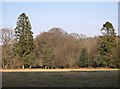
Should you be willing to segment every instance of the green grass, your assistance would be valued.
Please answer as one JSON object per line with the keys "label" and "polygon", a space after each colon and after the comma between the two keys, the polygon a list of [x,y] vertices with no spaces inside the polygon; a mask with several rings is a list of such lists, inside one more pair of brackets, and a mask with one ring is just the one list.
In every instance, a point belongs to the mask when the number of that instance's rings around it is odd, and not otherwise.
{"label": "green grass", "polygon": [[118,87],[118,71],[92,71],[90,72],[73,71],[69,72],[23,72],[3,73],[2,78],[3,80],[2,81],[3,87],[64,87],[62,86],[67,87]]}

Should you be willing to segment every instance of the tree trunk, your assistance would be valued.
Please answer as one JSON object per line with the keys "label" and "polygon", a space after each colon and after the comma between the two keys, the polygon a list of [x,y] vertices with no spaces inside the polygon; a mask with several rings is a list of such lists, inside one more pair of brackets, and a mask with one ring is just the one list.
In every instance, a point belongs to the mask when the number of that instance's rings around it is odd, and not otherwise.
{"label": "tree trunk", "polygon": [[10,68],[13,69],[13,64],[11,60],[10,63]]}
{"label": "tree trunk", "polygon": [[29,68],[31,69],[31,64]]}
{"label": "tree trunk", "polygon": [[3,65],[3,69],[5,69],[4,63]]}
{"label": "tree trunk", "polygon": [[104,67],[107,68],[107,65]]}
{"label": "tree trunk", "polygon": [[4,62],[2,62],[2,67],[4,70]]}
{"label": "tree trunk", "polygon": [[4,60],[2,61],[3,69],[5,69],[5,65]]}
{"label": "tree trunk", "polygon": [[22,65],[22,69],[24,69],[24,65]]}

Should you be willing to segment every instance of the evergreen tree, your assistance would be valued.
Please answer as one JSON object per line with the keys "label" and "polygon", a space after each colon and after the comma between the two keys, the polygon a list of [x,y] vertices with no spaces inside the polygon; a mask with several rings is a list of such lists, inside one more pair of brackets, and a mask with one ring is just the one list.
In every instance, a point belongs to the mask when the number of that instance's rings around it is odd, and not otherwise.
{"label": "evergreen tree", "polygon": [[51,58],[52,50],[49,46],[49,48],[44,48],[44,52],[43,61],[43,66],[45,67],[49,67],[50,65],[48,64],[52,61],[50,60]]}
{"label": "evergreen tree", "polygon": [[33,32],[31,30],[31,26],[28,16],[27,17],[25,13],[22,13],[18,18],[17,22],[17,26],[16,27],[14,30],[15,30],[15,40],[16,38],[15,52],[16,56],[18,56],[22,62],[23,67],[23,69],[25,64],[29,64],[30,65],[33,60],[33,55],[31,55],[31,52],[35,51],[34,50],[33,34]]}
{"label": "evergreen tree", "polygon": [[80,60],[80,67],[87,67],[88,65],[88,56],[87,49],[85,48],[83,48],[81,53]]}
{"label": "evergreen tree", "polygon": [[102,34],[102,36],[100,36],[99,47],[99,57],[101,65],[106,66],[106,67],[112,65],[113,61],[114,59],[115,61],[115,58],[114,51],[117,46],[116,36],[115,29],[114,29],[112,24],[109,22],[105,22],[107,23],[103,24],[103,26],[101,30]]}

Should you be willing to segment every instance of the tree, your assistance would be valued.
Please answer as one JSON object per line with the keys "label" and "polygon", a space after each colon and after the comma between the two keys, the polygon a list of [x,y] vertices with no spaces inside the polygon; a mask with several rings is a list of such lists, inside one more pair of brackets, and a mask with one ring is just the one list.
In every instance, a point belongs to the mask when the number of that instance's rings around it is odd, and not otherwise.
{"label": "tree", "polygon": [[52,51],[53,50],[49,47],[45,48],[44,51],[43,62],[43,66],[46,67],[50,67],[52,65],[49,65],[51,57]]}
{"label": "tree", "polygon": [[80,67],[87,67],[88,65],[88,56],[87,49],[85,48],[83,48],[80,56]]}
{"label": "tree", "polygon": [[31,26],[28,16],[27,17],[25,13],[23,13],[18,17],[17,24],[17,25],[15,29],[14,28],[15,32],[15,36],[16,42],[15,47],[15,51],[16,57],[17,55],[20,59],[22,63],[23,69],[24,67],[24,65],[27,64],[31,65],[31,64],[34,59],[32,55],[30,55],[32,51],[33,52],[34,52],[34,48],[35,46],[33,40],[33,32],[31,30],[32,27]]}
{"label": "tree", "polygon": [[37,47],[36,50],[36,56],[38,60],[38,61],[42,61],[42,66],[47,66],[49,68],[69,68],[67,67],[72,68],[78,66],[78,64],[77,64],[79,59],[80,51],[79,52],[80,48],[80,47],[78,39],[77,39],[64,31],[60,28],[53,28],[48,31],[49,32],[44,32],[37,36],[35,40],[36,46]]}
{"label": "tree", "polygon": [[8,68],[12,67],[12,48],[11,50],[12,46],[12,42],[14,34],[13,35],[13,30],[8,28],[4,28],[0,30],[1,34],[0,40],[2,45],[2,66],[3,68],[7,68],[10,67]]}
{"label": "tree", "polygon": [[120,59],[119,61],[120,57],[120,54],[119,56],[120,52],[120,35],[118,35],[118,47],[117,51],[118,57],[118,68],[120,68]]}
{"label": "tree", "polygon": [[102,36],[100,36],[99,47],[99,58],[101,65],[106,66],[106,67],[112,65],[114,65],[113,62],[116,58],[115,59],[114,52],[114,51],[117,46],[116,35],[115,30],[113,26],[110,22],[105,22],[107,23],[103,24],[103,26],[101,30],[102,34]]}

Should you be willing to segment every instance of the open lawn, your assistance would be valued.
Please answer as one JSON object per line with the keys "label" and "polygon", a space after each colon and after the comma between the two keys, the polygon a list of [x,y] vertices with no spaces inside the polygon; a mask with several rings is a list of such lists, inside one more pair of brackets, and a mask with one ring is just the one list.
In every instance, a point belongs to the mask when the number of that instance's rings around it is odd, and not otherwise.
{"label": "open lawn", "polygon": [[98,70],[100,69],[92,70],[88,70],[72,69],[64,70],[60,69],[56,70],[57,69],[52,70],[48,69],[40,69],[42,70],[35,69],[31,70],[27,69],[23,70],[6,70],[2,70],[2,81],[3,87],[118,87],[118,70]]}

